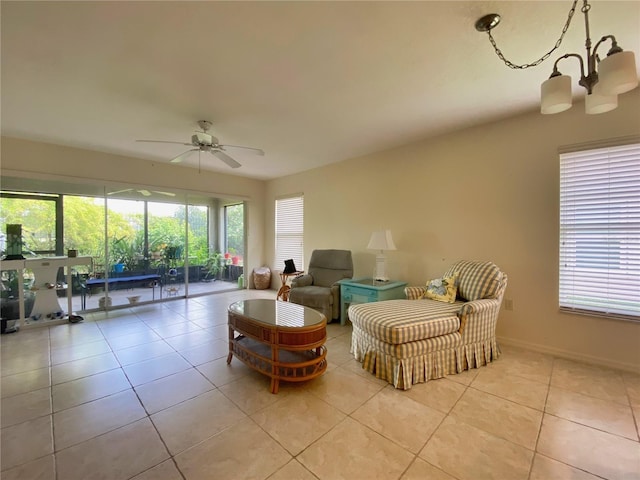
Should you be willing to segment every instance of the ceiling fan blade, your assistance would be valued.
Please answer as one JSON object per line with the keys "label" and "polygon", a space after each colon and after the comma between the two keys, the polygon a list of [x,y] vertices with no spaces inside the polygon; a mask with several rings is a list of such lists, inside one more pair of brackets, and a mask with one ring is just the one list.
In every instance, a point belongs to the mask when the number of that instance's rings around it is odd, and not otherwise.
{"label": "ceiling fan blade", "polygon": [[212,150],[211,153],[217,157],[225,163],[230,167],[233,168],[237,168],[241,167],[241,164],[223,152],[218,150]]}
{"label": "ceiling fan blade", "polygon": [[154,193],[155,193],[167,196],[173,197],[177,194],[170,192],[158,191],[154,191]]}
{"label": "ceiling fan blade", "polygon": [[122,193],[128,192],[134,190],[132,189],[125,189],[121,190],[112,192],[107,192],[107,195],[116,195]]}
{"label": "ceiling fan blade", "polygon": [[151,192],[147,191],[149,190],[141,189],[143,190],[138,190],[140,194],[141,193],[144,196],[151,196]]}
{"label": "ceiling fan blade", "polygon": [[185,145],[189,146],[193,144],[191,143],[180,142],[170,141],[150,140],[136,140],[136,142],[156,143],[160,143],[173,144]]}
{"label": "ceiling fan blade", "polygon": [[195,151],[199,151],[199,148],[195,148],[185,152],[170,160],[170,163],[179,163],[183,161],[190,153]]}
{"label": "ceiling fan blade", "polygon": [[244,146],[224,144],[225,145],[219,145],[219,147],[223,147],[224,148],[228,147],[245,149],[250,150],[251,150],[256,154],[262,156],[266,155],[265,154],[265,153],[262,149]]}

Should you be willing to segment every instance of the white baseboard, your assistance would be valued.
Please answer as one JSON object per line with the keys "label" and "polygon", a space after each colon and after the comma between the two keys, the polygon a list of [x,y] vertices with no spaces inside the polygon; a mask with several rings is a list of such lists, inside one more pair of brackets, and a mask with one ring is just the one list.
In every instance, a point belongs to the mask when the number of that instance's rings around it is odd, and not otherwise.
{"label": "white baseboard", "polygon": [[503,344],[521,348],[555,356],[567,359],[579,361],[587,363],[636,373],[640,374],[640,365],[623,362],[613,361],[609,359],[582,354],[570,351],[532,343],[505,337],[497,336],[497,342]]}

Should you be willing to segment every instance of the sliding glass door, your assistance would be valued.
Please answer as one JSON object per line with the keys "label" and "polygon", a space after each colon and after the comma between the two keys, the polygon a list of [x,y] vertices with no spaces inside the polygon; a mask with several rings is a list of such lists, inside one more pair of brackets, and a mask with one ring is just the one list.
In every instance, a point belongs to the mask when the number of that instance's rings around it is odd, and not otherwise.
{"label": "sliding glass door", "polygon": [[6,224],[22,224],[25,256],[65,255],[69,249],[77,250],[79,256],[92,257],[92,265],[79,267],[73,271],[73,310],[77,312],[112,308],[238,288],[244,260],[244,205],[236,201],[193,195],[128,188],[102,188],[53,182],[36,182],[23,179],[8,179],[3,177],[3,187],[11,186],[12,190],[2,190],[2,231],[0,235],[0,249],[6,253]]}
{"label": "sliding glass door", "polygon": [[[101,197],[93,197],[64,195],[63,200],[63,243],[64,247],[63,252],[73,249],[83,256],[89,256],[93,259],[90,265],[74,267],[71,284],[73,303],[73,311],[79,311],[98,308],[100,299],[104,296],[104,286],[97,284],[96,279],[105,279],[107,266],[105,244],[106,233],[105,228],[106,213],[105,208],[105,199]],[[87,284],[91,279],[95,285]]]}
{"label": "sliding glass door", "polygon": [[140,303],[142,301],[151,301],[155,299],[157,285],[159,279],[150,278],[145,259],[146,204],[144,200],[114,198],[107,195],[106,207],[107,223],[106,229],[107,235],[106,253],[107,279],[103,289],[108,292],[99,302],[98,306],[111,305],[115,306]]}

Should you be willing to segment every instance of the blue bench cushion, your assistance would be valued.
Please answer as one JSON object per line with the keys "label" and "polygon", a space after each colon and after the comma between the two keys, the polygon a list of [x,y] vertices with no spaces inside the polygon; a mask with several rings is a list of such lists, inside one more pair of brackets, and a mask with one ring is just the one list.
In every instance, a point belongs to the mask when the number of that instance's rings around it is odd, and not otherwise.
{"label": "blue bench cushion", "polygon": [[161,276],[158,274],[149,274],[147,275],[140,275],[125,277],[111,277],[107,279],[90,279],[86,281],[87,287],[104,285],[106,281],[109,285],[121,283],[134,282],[153,281],[160,280]]}

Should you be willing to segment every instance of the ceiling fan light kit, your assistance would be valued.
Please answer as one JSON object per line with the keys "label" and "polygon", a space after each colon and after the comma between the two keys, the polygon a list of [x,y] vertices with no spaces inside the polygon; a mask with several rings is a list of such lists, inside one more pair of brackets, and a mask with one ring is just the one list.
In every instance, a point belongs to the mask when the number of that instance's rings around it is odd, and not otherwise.
{"label": "ceiling fan light kit", "polygon": [[[560,73],[557,67],[560,61],[570,57],[578,59],[580,67],[580,79],[577,83],[586,89],[585,110],[587,114],[598,114],[607,112],[617,108],[618,102],[617,96],[638,87],[638,80],[634,52],[624,51],[618,45],[614,35],[603,36],[592,49],[588,14],[591,7],[587,0],[583,0],[581,11],[584,15],[586,38],[585,42],[586,52],[586,63],[581,55],[574,53],[565,54],[556,60],[550,78],[541,84],[541,114],[555,114],[569,109],[572,105],[571,77]],[[579,0],[574,0],[561,34],[555,45],[550,51],[534,62],[521,65],[515,64],[506,59],[496,44],[491,32],[500,22],[500,16],[496,14],[488,14],[477,20],[475,24],[476,30],[487,33],[497,55],[509,67],[515,69],[524,69],[538,65],[548,58],[559,47],[570,24]],[[611,47],[607,53],[607,57],[601,60],[597,53],[598,46],[609,40],[611,41]]]}
{"label": "ceiling fan light kit", "polygon": [[177,144],[196,147],[182,153],[170,160],[170,163],[180,163],[193,152],[197,151],[199,154],[199,160],[201,152],[207,152],[212,154],[232,168],[240,168],[241,164],[224,152],[226,148],[238,148],[248,150],[257,155],[265,155],[262,149],[238,145],[220,144],[218,139],[207,132],[211,127],[212,123],[206,120],[201,120],[197,122],[202,131],[196,131],[191,138],[191,143],[187,143],[171,141],[153,140],[137,140],[137,142],[166,143]]}
{"label": "ceiling fan light kit", "polygon": [[217,143],[217,139],[216,139],[210,135],[203,132],[196,132],[192,137],[192,143],[194,144],[205,145],[210,145],[214,143]]}

